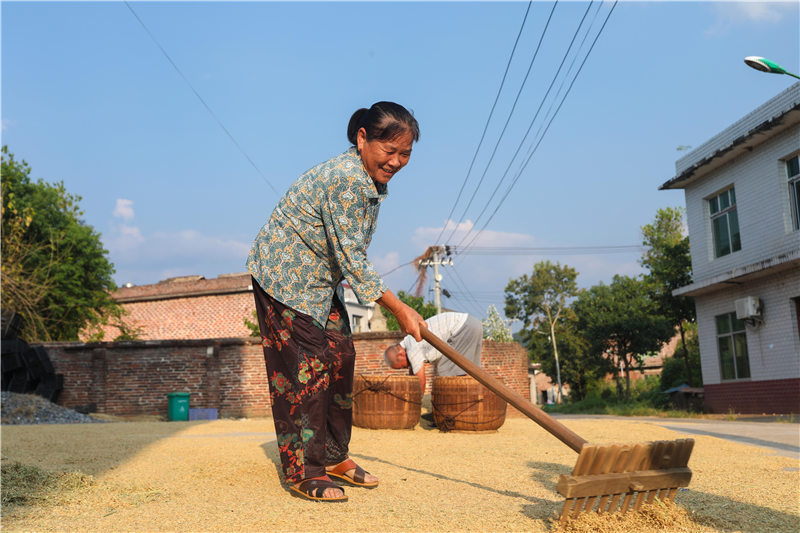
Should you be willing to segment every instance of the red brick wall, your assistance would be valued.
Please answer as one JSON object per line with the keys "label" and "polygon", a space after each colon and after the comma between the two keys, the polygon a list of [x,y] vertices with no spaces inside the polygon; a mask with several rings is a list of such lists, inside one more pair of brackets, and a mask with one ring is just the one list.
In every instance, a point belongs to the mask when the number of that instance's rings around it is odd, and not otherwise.
{"label": "red brick wall", "polygon": [[[242,337],[250,335],[250,330],[244,325],[244,318],[256,323],[252,315],[255,308],[252,292],[234,294],[199,296],[124,303],[124,307],[128,314],[125,318],[126,323],[141,328],[141,339],[192,339],[234,337]],[[106,326],[106,340],[111,340],[119,333]]]}
{"label": "red brick wall", "polygon": [[[127,325],[140,329],[140,339],[207,339],[249,336],[251,331],[244,324],[245,318],[253,322],[254,303],[250,274],[230,274],[207,280],[201,276],[188,276],[173,278],[154,284],[119,288],[113,295],[114,299],[121,304],[127,313],[123,320]],[[104,341],[110,341],[120,334],[114,326],[103,326]],[[87,341],[91,332],[86,331],[80,338]]]}
{"label": "red brick wall", "polygon": [[[98,412],[117,415],[150,414],[167,414],[168,394],[172,392],[191,392],[190,406],[194,408],[219,408],[221,416],[264,416],[269,414],[269,398],[267,378],[260,341],[253,338],[226,338],[222,339],[142,341],[111,343],[52,343],[45,345],[57,372],[64,374],[64,385],[58,403],[69,408],[94,404]],[[504,379],[506,384],[516,392],[529,399],[526,351],[520,344],[483,341],[482,366],[490,373]],[[354,334],[357,356],[355,374],[385,374],[406,372],[388,368],[383,359],[383,350],[401,338],[400,333],[384,332]],[[521,415],[514,409],[509,407],[509,416]]]}
{"label": "red brick wall", "polygon": [[711,413],[727,413],[732,411],[741,414],[784,414],[800,412],[800,378],[760,381],[736,382],[708,385],[704,385],[704,405]]}

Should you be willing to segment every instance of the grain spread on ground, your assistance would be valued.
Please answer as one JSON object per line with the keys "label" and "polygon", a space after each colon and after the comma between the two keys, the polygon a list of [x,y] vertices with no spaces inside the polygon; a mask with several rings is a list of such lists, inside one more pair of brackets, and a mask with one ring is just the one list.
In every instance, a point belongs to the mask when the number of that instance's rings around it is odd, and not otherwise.
{"label": "grain spread on ground", "polygon": [[[4,531],[419,531],[540,531],[605,533],[615,531],[696,531],[795,532],[800,530],[800,476],[797,459],[773,455],[762,449],[705,436],[695,436],[696,446],[689,464],[695,475],[688,489],[677,493],[677,508],[657,503],[634,515],[586,515],[565,526],[555,522],[564,499],[555,491],[559,474],[570,473],[578,455],[527,418],[510,418],[496,433],[441,433],[424,421],[413,430],[376,430],[353,428],[352,458],[382,480],[377,490],[347,487],[348,503],[326,504],[292,498],[282,482],[272,419],[4,426],[2,430],[2,465],[5,485],[6,475],[29,476],[41,485],[33,498],[6,501],[5,491],[2,511]],[[643,421],[569,420],[566,425],[592,442],[605,443],[679,438],[681,434]]]}

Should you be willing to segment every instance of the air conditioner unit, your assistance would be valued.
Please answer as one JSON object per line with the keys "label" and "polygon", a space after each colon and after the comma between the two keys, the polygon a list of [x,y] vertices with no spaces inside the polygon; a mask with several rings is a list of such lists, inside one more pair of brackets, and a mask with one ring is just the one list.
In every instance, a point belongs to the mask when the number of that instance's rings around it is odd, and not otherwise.
{"label": "air conditioner unit", "polygon": [[757,297],[749,296],[744,298],[738,299],[735,302],[736,315],[737,319],[742,320],[757,318],[761,317],[762,308],[760,299]]}

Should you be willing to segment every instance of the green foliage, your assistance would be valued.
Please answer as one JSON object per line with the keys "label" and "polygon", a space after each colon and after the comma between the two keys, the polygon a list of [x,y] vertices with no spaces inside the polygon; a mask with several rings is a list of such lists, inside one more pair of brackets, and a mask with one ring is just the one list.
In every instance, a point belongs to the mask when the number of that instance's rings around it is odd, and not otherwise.
{"label": "green foliage", "polygon": [[535,331],[546,332],[547,337],[552,346],[552,357],[555,363],[555,376],[560,395],[562,381],[558,345],[558,340],[563,324],[575,317],[567,302],[579,294],[576,281],[578,271],[566,265],[554,264],[547,260],[535,264],[530,277],[526,274],[509,282],[505,290],[505,313],[508,318],[520,320],[523,324],[521,338],[526,338],[531,343],[535,343]]}
{"label": "green foliage", "polygon": [[31,170],[27,163],[15,160],[4,145],[2,149],[2,290],[2,309],[17,311],[25,318],[24,336],[30,341],[77,340],[79,332],[100,322],[117,307],[110,294],[116,288],[111,276],[114,271],[100,240],[99,234],[82,220],[83,213],[79,207],[80,197],[68,193],[62,183],[32,182],[29,176]]}
{"label": "green foliage", "polygon": [[702,387],[701,363],[700,358],[698,338],[696,332],[697,324],[691,324],[686,333],[687,340],[686,344],[689,355],[689,361],[691,379],[687,376],[686,367],[683,357],[677,357],[667,358],[664,363],[661,374],[661,389],[664,390],[684,384],[694,387]]}
{"label": "green foliage", "polygon": [[[589,393],[591,384],[603,378],[610,369],[608,360],[590,352],[588,342],[577,328],[577,321],[573,319],[562,319],[558,325],[559,337],[558,345],[559,354],[560,374],[563,381],[570,384],[570,398],[574,400],[584,399]],[[529,357],[532,361],[540,363],[542,372],[551,377],[556,375],[556,362],[553,352],[553,344],[549,338],[549,333],[542,324],[539,329],[522,331],[518,336],[519,342],[528,348]]]}
{"label": "green foliage", "polygon": [[510,327],[500,314],[494,305],[490,305],[487,311],[487,316],[486,320],[482,322],[483,328],[483,338],[500,342],[509,342],[513,341],[513,335]]}
{"label": "green foliage", "polygon": [[261,335],[260,328],[258,322],[257,311],[253,309],[252,315],[253,321],[249,320],[248,318],[244,318],[244,323],[246,327],[250,330],[250,336],[255,337],[260,337]]}
{"label": "green foliage", "polygon": [[695,307],[692,299],[684,296],[674,296],[672,291],[692,283],[692,272],[689,239],[685,234],[683,220],[684,212],[682,208],[668,208],[657,210],[654,222],[642,227],[643,243],[646,249],[639,262],[649,271],[645,277],[650,295],[657,304],[658,312],[670,320],[674,328],[678,330],[682,338],[681,351],[675,354],[682,358],[687,382],[697,382],[700,376],[699,371],[694,373],[690,359],[687,355],[688,349],[684,340],[684,330],[695,321]]}
{"label": "green foliage", "polygon": [[81,336],[88,342],[98,342],[106,340],[103,326],[110,326],[118,329],[118,334],[110,340],[116,341],[131,341],[140,339],[144,332],[143,328],[131,325],[124,320],[128,313],[122,306],[115,305],[104,315],[100,316],[98,320],[83,331]]}
{"label": "green foliage", "polygon": [[626,400],[617,396],[614,383],[603,381],[596,381],[591,384],[589,394],[583,399],[575,401],[571,398],[569,402],[560,405],[546,406],[546,411],[570,414],[598,414],[622,416],[671,416],[682,417],[697,416],[685,411],[678,411],[671,408],[669,396],[660,392],[660,379],[655,376],[649,376],[644,379],[635,381],[631,389],[631,400]]}
{"label": "green foliage", "polygon": [[[415,310],[425,319],[427,319],[437,314],[437,308],[432,302],[425,302],[423,297],[416,297],[399,290],[397,294],[398,299]],[[390,331],[401,331],[396,318],[385,308],[381,307],[381,311],[386,319],[387,329]]]}
{"label": "green foliage", "polygon": [[611,354],[622,362],[626,377],[625,397],[630,400],[630,371],[640,366],[643,354],[659,350],[662,345],[672,337],[674,331],[670,321],[658,313],[657,305],[650,297],[646,283],[635,278],[616,275],[610,285],[599,284],[582,293],[578,298],[573,307],[579,318],[578,327],[588,340],[591,352],[597,355]]}
{"label": "green foliage", "polygon": [[568,301],[579,294],[577,286],[577,271],[566,265],[562,266],[558,263],[553,264],[547,260],[535,264],[530,276],[526,274],[516,279],[510,280],[505,290],[505,313],[508,318],[521,320],[523,324],[523,329],[534,327],[545,320],[549,323],[556,323],[563,313],[570,314],[567,305]]}

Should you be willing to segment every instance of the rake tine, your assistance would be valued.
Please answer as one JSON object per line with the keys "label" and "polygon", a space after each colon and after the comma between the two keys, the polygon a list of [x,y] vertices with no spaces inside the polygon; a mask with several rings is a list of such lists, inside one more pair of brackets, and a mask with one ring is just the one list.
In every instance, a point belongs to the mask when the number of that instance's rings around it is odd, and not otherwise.
{"label": "rake tine", "polygon": [[620,512],[623,514],[627,512],[630,507],[632,500],[635,496],[635,492],[629,492],[625,494],[625,495]]}
{"label": "rake tine", "polygon": [[565,500],[563,508],[561,513],[560,520],[562,522],[566,521],[568,517],[569,517],[576,502],[576,499],[569,498]]}
{"label": "rake tine", "polygon": [[609,513],[613,513],[617,511],[621,497],[622,495],[618,493],[614,494],[611,500],[609,505],[608,510]]}
{"label": "rake tine", "polygon": [[638,511],[645,500],[647,496],[647,491],[641,491],[643,492],[638,492],[635,497],[636,497],[635,501],[633,505],[633,509],[634,511]]}

